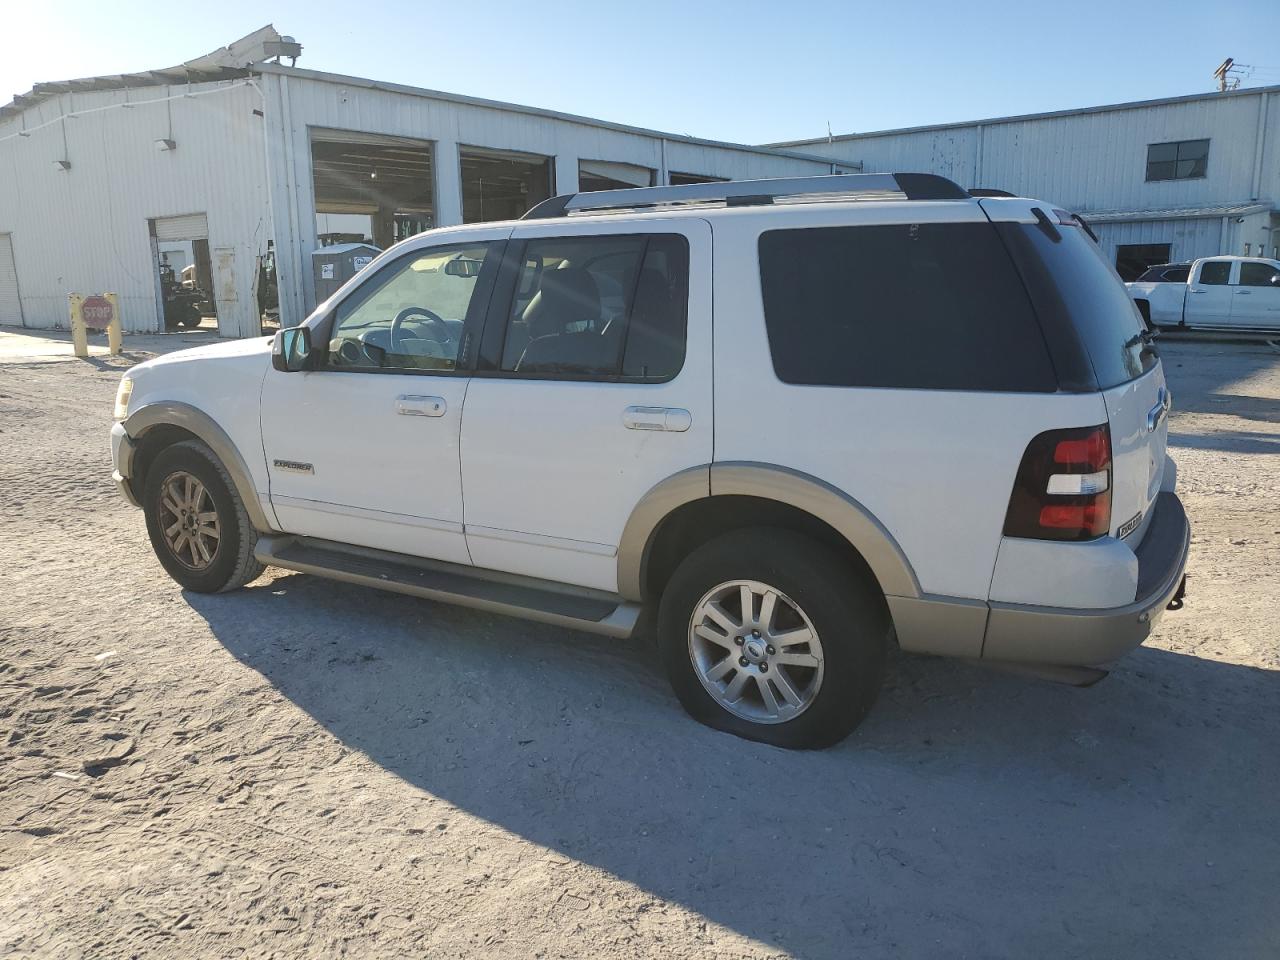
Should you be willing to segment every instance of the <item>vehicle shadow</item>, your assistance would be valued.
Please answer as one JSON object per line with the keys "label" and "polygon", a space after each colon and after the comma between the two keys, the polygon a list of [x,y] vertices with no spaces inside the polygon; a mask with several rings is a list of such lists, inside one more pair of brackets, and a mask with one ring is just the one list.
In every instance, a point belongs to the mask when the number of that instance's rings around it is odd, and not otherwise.
{"label": "vehicle shadow", "polygon": [[1194,434],[1170,430],[1168,444],[1171,452],[1176,455],[1176,449],[1182,447],[1205,450],[1215,450],[1240,454],[1251,454],[1274,455],[1280,454],[1280,433],[1266,433],[1255,431],[1217,431]]}
{"label": "vehicle shadow", "polygon": [[1258,704],[1276,701],[1278,674],[1143,647],[1103,683],[1083,691],[927,657],[895,656],[877,708],[853,737],[827,752],[790,752],[750,743],[699,726],[680,712],[649,646],[608,640],[293,574],[226,596],[186,595],[225,647],[343,742],[417,788],[520,837],[588,864],[776,950],[807,958],[866,956],[1255,956],[1280,941],[1273,894],[1280,882],[1280,832],[1273,814],[1280,785],[1279,722]]}

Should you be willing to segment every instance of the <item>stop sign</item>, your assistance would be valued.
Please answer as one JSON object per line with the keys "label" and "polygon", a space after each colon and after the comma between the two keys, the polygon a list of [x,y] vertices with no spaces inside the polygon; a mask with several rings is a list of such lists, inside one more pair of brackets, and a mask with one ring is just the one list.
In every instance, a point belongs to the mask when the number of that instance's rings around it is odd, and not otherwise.
{"label": "stop sign", "polygon": [[86,326],[102,329],[107,327],[113,319],[114,310],[111,303],[106,298],[99,296],[92,296],[85,299],[81,305],[81,314]]}

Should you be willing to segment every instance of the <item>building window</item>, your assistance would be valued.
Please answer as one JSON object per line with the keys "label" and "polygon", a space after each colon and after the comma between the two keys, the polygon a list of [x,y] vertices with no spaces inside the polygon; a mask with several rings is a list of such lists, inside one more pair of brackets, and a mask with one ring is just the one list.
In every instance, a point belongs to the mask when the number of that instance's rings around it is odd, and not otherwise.
{"label": "building window", "polygon": [[1204,178],[1207,174],[1207,163],[1210,141],[1206,139],[1149,144],[1146,171],[1147,182]]}
{"label": "building window", "polygon": [[551,195],[554,172],[552,158],[538,155],[473,147],[461,147],[459,151],[461,171],[464,223],[517,219],[534,206]]}

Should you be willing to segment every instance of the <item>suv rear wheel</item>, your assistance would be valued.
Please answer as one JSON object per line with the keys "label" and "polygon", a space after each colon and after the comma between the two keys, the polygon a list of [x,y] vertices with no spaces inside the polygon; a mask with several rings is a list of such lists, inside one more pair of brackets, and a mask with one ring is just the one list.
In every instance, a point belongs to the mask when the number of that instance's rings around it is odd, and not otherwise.
{"label": "suv rear wheel", "polygon": [[257,534],[224,466],[207,446],[197,441],[184,441],[163,449],[147,470],[143,502],[149,536],[158,559],[172,578],[185,588],[205,594],[235,589],[259,576],[264,568],[253,555]]}
{"label": "suv rear wheel", "polygon": [[891,626],[882,595],[859,571],[825,545],[786,530],[756,527],[720,536],[689,555],[676,569],[663,594],[659,611],[659,641],[669,677],[681,704],[699,721],[742,737],[789,748],[813,748],[831,745],[846,737],[868,712],[878,691]]}

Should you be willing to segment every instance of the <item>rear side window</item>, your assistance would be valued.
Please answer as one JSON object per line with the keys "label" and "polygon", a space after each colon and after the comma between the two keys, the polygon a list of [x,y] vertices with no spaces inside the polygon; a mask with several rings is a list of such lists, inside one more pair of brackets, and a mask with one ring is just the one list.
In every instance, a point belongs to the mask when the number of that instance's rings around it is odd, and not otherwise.
{"label": "rear side window", "polygon": [[783,381],[791,384],[978,391],[1053,392],[1058,384],[1030,301],[993,227],[989,223],[877,225],[768,231],[760,237],[759,252],[764,311],[775,373]]}
{"label": "rear side window", "polygon": [[[1035,306],[1055,351],[1055,360],[1063,353],[1061,368],[1068,370],[1066,389],[1080,389],[1092,386],[1105,390],[1138,377],[1154,366],[1159,357],[1146,335],[1146,326],[1122,281],[1093,241],[1078,226],[1004,223],[998,227],[1035,298]],[[1093,374],[1094,385],[1075,375],[1073,357],[1077,355]]]}
{"label": "rear side window", "polygon": [[1202,265],[1199,282],[1208,285],[1228,285],[1231,268],[1231,261],[1216,261],[1206,263]]}
{"label": "rear side window", "polygon": [[1189,268],[1185,267],[1179,267],[1166,270],[1163,275],[1163,280],[1167,282],[1185,283],[1189,275]]}
{"label": "rear side window", "polygon": [[662,382],[675,378],[683,365],[686,337],[689,249],[685,238],[675,233],[537,238],[525,243],[506,328],[500,370],[513,375],[544,378]]}

